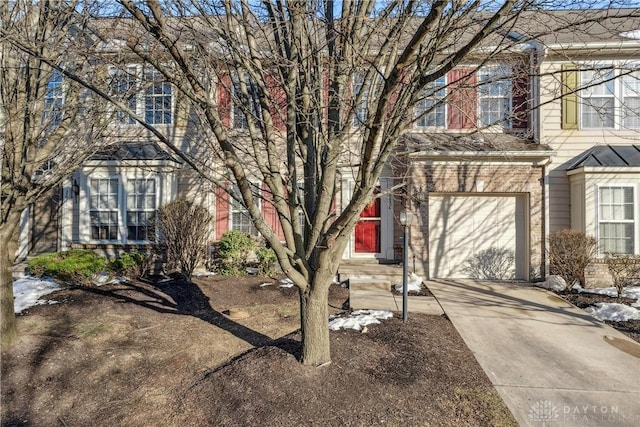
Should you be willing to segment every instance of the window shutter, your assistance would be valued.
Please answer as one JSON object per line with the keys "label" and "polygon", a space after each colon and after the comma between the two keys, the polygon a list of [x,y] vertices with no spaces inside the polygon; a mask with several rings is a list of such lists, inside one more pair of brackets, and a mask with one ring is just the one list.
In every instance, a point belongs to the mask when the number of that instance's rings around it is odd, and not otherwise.
{"label": "window shutter", "polygon": [[216,240],[219,240],[223,234],[229,230],[229,196],[226,191],[222,188],[218,186],[216,189],[216,219],[215,230]]}
{"label": "window shutter", "polygon": [[271,227],[281,241],[284,240],[284,235],[275,206],[270,202],[273,200],[273,196],[271,192],[266,183],[262,182],[262,197],[263,201],[262,206],[262,213],[266,223]]}
{"label": "window shutter", "polygon": [[219,114],[223,123],[224,127],[231,128],[231,110],[232,106],[231,99],[231,92],[230,92],[232,84],[231,76],[227,75],[224,75],[220,77],[217,90],[219,110]]}
{"label": "window shutter", "polygon": [[447,80],[449,83],[447,91],[451,93],[448,103],[448,129],[469,129],[475,127],[477,120],[477,97],[475,83],[476,85],[476,76],[471,74],[473,69],[455,69],[448,72]]}
{"label": "window shutter", "polygon": [[561,82],[562,86],[562,129],[578,129],[578,105],[577,101],[578,96],[576,90],[578,87],[578,72],[573,64],[562,65]]}
{"label": "window shutter", "polygon": [[518,66],[514,66],[514,77],[512,89],[512,105],[514,117],[512,121],[512,128],[517,129],[526,129],[528,126],[528,117],[529,107],[528,103],[529,83],[528,69],[525,63]]}

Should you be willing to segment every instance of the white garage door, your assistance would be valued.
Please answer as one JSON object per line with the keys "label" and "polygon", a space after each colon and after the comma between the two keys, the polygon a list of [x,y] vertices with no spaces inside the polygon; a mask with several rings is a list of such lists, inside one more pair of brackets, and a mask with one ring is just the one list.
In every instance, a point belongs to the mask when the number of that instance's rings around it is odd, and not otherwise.
{"label": "white garage door", "polygon": [[520,196],[429,195],[429,262],[430,278],[484,278],[507,279],[525,279],[525,251],[526,245],[525,222],[525,198]]}

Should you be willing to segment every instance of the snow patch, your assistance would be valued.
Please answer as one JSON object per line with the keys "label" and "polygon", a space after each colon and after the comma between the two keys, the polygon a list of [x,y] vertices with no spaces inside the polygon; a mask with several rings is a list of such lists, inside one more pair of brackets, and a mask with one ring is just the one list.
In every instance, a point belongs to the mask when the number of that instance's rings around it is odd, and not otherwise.
{"label": "snow patch", "polygon": [[538,283],[536,283],[537,286],[556,292],[562,291],[566,289],[566,282],[561,276],[553,275],[548,276],[546,281]]}
{"label": "snow patch", "polygon": [[[420,292],[422,287],[423,278],[412,272],[410,273],[408,278],[407,285],[408,291]],[[399,292],[403,292],[403,284],[401,283],[395,285],[395,290]]]}
{"label": "snow patch", "polygon": [[271,286],[274,284],[267,282],[263,283],[258,286],[261,287]]}
{"label": "snow patch", "polygon": [[640,310],[637,309],[624,304],[614,303],[596,303],[595,306],[586,307],[584,310],[588,313],[601,320],[620,322],[630,320],[640,320]]}
{"label": "snow patch", "polygon": [[380,310],[358,310],[351,313],[349,316],[345,317],[330,316],[329,321],[329,330],[349,329],[360,330],[364,327],[370,324],[377,324],[382,323],[378,320],[382,319],[382,320],[391,318],[393,315],[390,311]]}
{"label": "snow patch", "polygon": [[13,281],[14,305],[14,312],[19,315],[22,311],[35,305],[50,304],[56,303],[56,301],[39,300],[41,297],[63,288],[52,279],[40,279],[28,276],[28,277]]}
{"label": "snow patch", "polygon": [[[609,296],[612,297],[617,297],[617,291],[615,287],[601,288],[583,288],[579,287],[581,288],[576,288],[578,292],[583,293],[589,293]],[[622,296],[625,297],[640,300],[640,286],[631,286],[623,289]]]}
{"label": "snow patch", "polygon": [[280,286],[280,287],[285,288],[290,288],[294,286],[294,285],[291,279],[287,278],[280,280],[281,285]]}

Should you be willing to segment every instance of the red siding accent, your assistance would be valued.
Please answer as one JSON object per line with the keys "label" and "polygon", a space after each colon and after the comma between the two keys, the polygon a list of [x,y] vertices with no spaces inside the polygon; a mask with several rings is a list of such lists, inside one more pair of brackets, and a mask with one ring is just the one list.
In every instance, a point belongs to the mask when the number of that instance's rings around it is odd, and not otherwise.
{"label": "red siding accent", "polygon": [[268,91],[271,98],[270,109],[270,113],[273,118],[275,128],[282,131],[285,130],[285,125],[287,110],[287,99],[285,90],[280,84],[278,78],[271,76],[267,76],[266,81]]}
{"label": "red siding accent", "polygon": [[229,196],[225,190],[220,187],[216,187],[216,219],[215,230],[216,240],[219,240],[225,232],[229,231]]}
{"label": "red siding accent", "polygon": [[477,80],[475,74],[471,75],[472,69],[454,69],[449,72],[447,77],[448,85],[448,91],[451,92],[448,103],[448,129],[467,129],[475,127],[477,122],[477,97],[475,84]]}
{"label": "red siding accent", "polygon": [[219,110],[218,111],[224,126],[230,129],[231,125],[231,109],[232,105],[231,100],[231,95],[230,91],[232,83],[231,76],[225,75],[220,77],[220,79],[217,90]]}
{"label": "red siding accent", "polygon": [[273,200],[273,196],[267,185],[263,181],[262,186],[262,197],[263,201],[262,206],[262,211],[265,221],[273,230],[281,241],[284,240],[284,235],[277,212],[274,205],[270,201]]}
{"label": "red siding accent", "polygon": [[529,82],[528,69],[526,64],[523,64],[514,66],[514,76],[512,88],[512,108],[514,116],[512,123],[512,127],[518,129],[526,129],[528,126],[528,104]]}

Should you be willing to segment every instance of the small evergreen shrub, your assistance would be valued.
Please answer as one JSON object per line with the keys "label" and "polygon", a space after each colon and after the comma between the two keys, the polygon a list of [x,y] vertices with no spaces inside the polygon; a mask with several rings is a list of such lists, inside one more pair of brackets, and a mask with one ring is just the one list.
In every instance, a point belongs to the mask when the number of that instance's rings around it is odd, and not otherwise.
{"label": "small evergreen shrub", "polygon": [[551,233],[549,237],[548,251],[550,267],[550,274],[561,276],[565,281],[567,286],[566,290],[569,291],[577,284],[584,285],[585,281],[584,276],[584,270],[595,256],[597,251],[597,242],[595,238],[574,230],[568,229]]}
{"label": "small evergreen shrub", "polygon": [[151,257],[146,254],[138,252],[125,252],[120,254],[118,258],[111,263],[111,269],[115,271],[118,274],[137,279],[146,275],[149,273],[151,266]]}
{"label": "small evergreen shrub", "polygon": [[249,234],[239,231],[231,230],[223,234],[220,241],[217,243],[218,273],[225,275],[242,275],[246,274],[245,268],[247,264],[249,256],[255,247],[255,242]]}
{"label": "small evergreen shrub", "polygon": [[30,274],[36,277],[50,276],[61,281],[72,282],[81,284],[85,284],[91,281],[94,275],[108,268],[108,263],[106,259],[98,255],[94,251],[76,249],[68,251],[41,255],[29,260],[27,264]]}
{"label": "small evergreen shrub", "polygon": [[266,275],[273,275],[278,273],[280,269],[279,268],[278,261],[273,248],[261,247],[256,250],[256,256],[258,261],[261,274]]}

